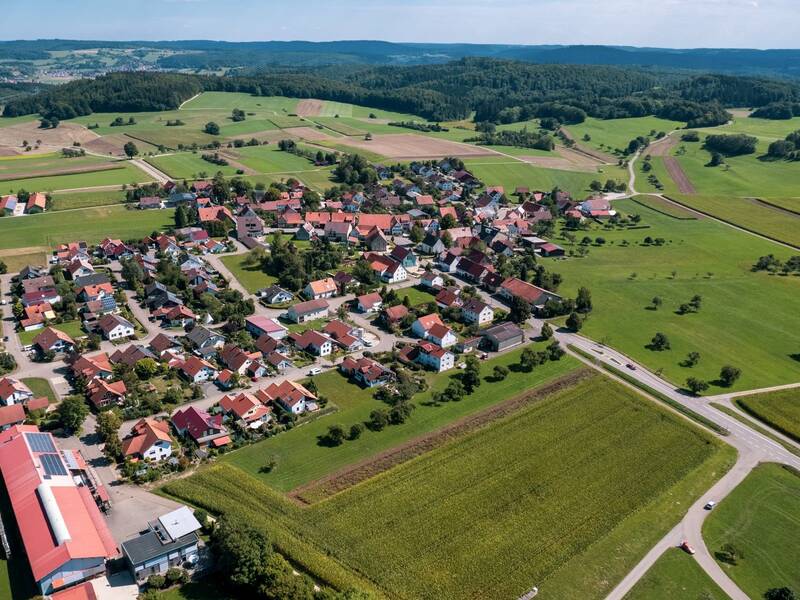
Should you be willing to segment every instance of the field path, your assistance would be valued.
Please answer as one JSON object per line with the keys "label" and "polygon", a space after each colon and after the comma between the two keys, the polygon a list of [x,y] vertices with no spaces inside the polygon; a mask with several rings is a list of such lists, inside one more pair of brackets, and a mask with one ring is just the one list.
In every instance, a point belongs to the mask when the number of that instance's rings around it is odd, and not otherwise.
{"label": "field path", "polygon": [[132,159],[131,162],[141,170],[155,179],[158,183],[164,184],[171,181],[170,177],[165,173],[152,165],[141,159]]}
{"label": "field path", "polygon": [[179,110],[183,109],[184,105],[185,105],[190,102],[199,97],[202,93],[203,92],[201,92],[186,100],[179,105],[178,110]]}

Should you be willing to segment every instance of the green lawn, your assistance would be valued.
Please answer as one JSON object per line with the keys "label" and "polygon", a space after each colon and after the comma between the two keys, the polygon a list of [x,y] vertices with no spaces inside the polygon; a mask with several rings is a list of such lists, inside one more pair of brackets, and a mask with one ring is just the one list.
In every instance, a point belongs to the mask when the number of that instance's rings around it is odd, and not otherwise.
{"label": "green lawn", "polygon": [[204,160],[201,156],[202,152],[194,153],[185,152],[169,155],[163,155],[152,157],[148,157],[146,161],[157,168],[161,170],[174,179],[199,179],[198,174],[202,172],[206,172],[206,177],[211,177],[218,172],[222,172],[225,175],[231,176],[236,174],[236,168],[232,166],[220,166]]}
{"label": "green lawn", "polygon": [[[668,133],[676,128],[683,127],[685,123],[650,116],[644,117],[605,120],[589,117],[582,123],[566,127],[577,141],[607,152],[626,149],[631,140],[639,136],[649,136],[652,130]],[[591,137],[590,141],[584,142],[582,137],[587,134]]]}
{"label": "green lawn", "polygon": [[122,206],[105,206],[65,212],[50,212],[18,218],[0,218],[0,250],[36,247],[52,248],[57,244],[80,240],[85,240],[90,243],[96,243],[107,237],[126,239],[139,239],[153,232],[173,225],[173,210],[140,211],[136,210],[128,210]]}
{"label": "green lawn", "polygon": [[0,181],[0,192],[4,194],[16,192],[21,189],[43,192],[101,186],[105,186],[147,182],[152,181],[151,177],[135,166],[125,162],[120,162],[118,168],[74,174],[37,177]]}
{"label": "green lawn", "polygon": [[416,306],[435,301],[435,295],[425,290],[415,286],[413,287],[405,288],[399,291],[401,298],[408,297],[412,306]]}
{"label": "green lawn", "polygon": [[[81,328],[81,321],[78,320],[52,325],[52,327],[65,333],[74,339],[86,336],[86,334]],[[22,331],[17,334],[22,345],[30,345],[33,341],[44,329],[37,329],[39,330],[27,331]]]}
{"label": "green lawn", "polygon": [[50,209],[52,211],[67,210],[117,204],[124,202],[126,196],[124,191],[103,191],[101,192],[82,192],[60,193],[53,194]]}
{"label": "green lawn", "polygon": [[257,266],[246,266],[244,263],[247,255],[230,255],[219,258],[230,271],[248,292],[253,293],[261,289],[277,282],[277,278],[266,274]]}
{"label": "green lawn", "polygon": [[22,378],[21,380],[33,393],[35,398],[43,397],[47,397],[51,404],[55,403],[57,400],[56,396],[48,380],[43,378]]}
{"label": "green lawn", "polygon": [[693,557],[676,548],[671,548],[664,553],[629,593],[625,596],[625,600],[672,600],[682,598],[689,600],[725,600],[729,598],[704,571]]}
{"label": "green lawn", "polygon": [[784,390],[736,398],[735,402],[738,406],[768,425],[790,437],[796,441],[800,442],[800,388]]}
{"label": "green lawn", "polygon": [[255,481],[244,478],[226,462],[202,470],[193,477],[168,484],[164,491],[213,511],[238,513],[255,524],[270,528],[282,553],[309,562],[308,547],[379,587],[388,596],[422,598],[516,598],[536,584],[542,598],[601,598],[680,517],[690,502],[731,465],[732,453],[692,426],[602,376],[593,376],[577,385],[543,399],[501,420],[431,451],[310,507],[300,508]]}
{"label": "green lawn", "polygon": [[750,598],[761,598],[768,589],[776,587],[787,587],[800,591],[800,545],[796,542],[800,536],[800,475],[776,464],[761,464],[728,496],[722,501],[705,522],[703,528],[704,539],[712,554],[717,553],[724,544],[733,544],[741,556],[735,566],[720,562],[721,567]]}
{"label": "green lawn", "polygon": [[[414,401],[417,407],[412,416],[405,424],[391,427],[381,432],[366,431],[358,440],[333,448],[317,445],[317,436],[324,433],[330,424],[340,423],[349,428],[353,423],[367,420],[370,412],[385,405],[373,399],[373,391],[362,389],[334,370],[314,378],[320,392],[339,408],[336,413],[316,420],[311,423],[227,455],[224,459],[278,489],[286,491],[420,435],[433,431],[463,416],[474,412],[573,370],[578,365],[574,360],[566,357],[560,361],[547,363],[531,373],[512,373],[502,382],[484,384],[472,395],[460,402],[437,406],[429,406],[430,391],[444,389],[454,372],[430,375],[431,390],[416,397]],[[483,374],[488,375],[495,364],[511,365],[518,362],[521,349],[482,363]],[[279,467],[271,473],[258,472],[273,454],[277,457]]]}
{"label": "green lawn", "polygon": [[[794,382],[800,377],[800,362],[790,358],[800,349],[800,328],[786,326],[796,322],[800,309],[800,278],[775,276],[751,272],[751,267],[760,256],[773,253],[785,260],[789,252],[773,244],[707,219],[681,220],[655,212],[631,201],[615,201],[615,207],[623,212],[640,214],[647,229],[610,231],[597,227],[588,232],[577,232],[578,241],[585,235],[607,239],[605,246],[591,246],[587,258],[544,259],[545,267],[563,275],[564,282],[558,292],[572,298],[580,286],[587,286],[592,293],[594,309],[581,332],[611,345],[643,363],[652,370],[662,370],[666,378],[681,386],[689,376],[715,381],[723,365],[730,364],[742,368],[742,376],[732,389],[750,389]],[[672,350],[656,352],[645,347],[657,332],[667,334]],[[680,304],[688,302],[696,293],[702,297],[702,307],[698,313],[679,315],[675,312]],[[690,351],[700,352],[701,360],[693,369],[679,365]],[[662,247],[641,245],[645,236],[665,238],[666,242]],[[660,310],[647,310],[656,295],[664,301]],[[712,385],[708,393],[719,393],[727,389]],[[620,243],[627,239],[627,248]],[[568,251],[574,248],[565,242]]]}
{"label": "green lawn", "polygon": [[281,173],[299,171],[309,171],[315,169],[313,163],[306,159],[278,149],[276,145],[256,146],[237,149],[233,152],[238,156],[238,161],[259,173]]}

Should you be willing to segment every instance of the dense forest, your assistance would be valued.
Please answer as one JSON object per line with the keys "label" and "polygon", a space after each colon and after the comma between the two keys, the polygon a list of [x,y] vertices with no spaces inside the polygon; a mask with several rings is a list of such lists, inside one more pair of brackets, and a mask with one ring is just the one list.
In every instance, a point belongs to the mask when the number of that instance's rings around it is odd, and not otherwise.
{"label": "dense forest", "polygon": [[4,117],[35,113],[65,119],[94,112],[151,111],[173,109],[200,91],[233,91],[268,96],[276,95],[347,102],[413,114],[435,121],[466,118],[474,111],[476,120],[500,123],[521,121],[534,117],[551,117],[566,123],[577,123],[589,116],[605,119],[653,115],[687,122],[691,128],[725,123],[730,117],[723,106],[770,106],[780,103],[800,103],[800,86],[786,81],[723,75],[689,75],[672,72],[656,72],[629,68],[571,65],[541,65],[483,58],[466,58],[446,64],[399,67],[300,69],[273,69],[251,76],[218,77],[170,73],[114,73],[91,80],[79,80],[35,95],[9,101],[4,110]]}

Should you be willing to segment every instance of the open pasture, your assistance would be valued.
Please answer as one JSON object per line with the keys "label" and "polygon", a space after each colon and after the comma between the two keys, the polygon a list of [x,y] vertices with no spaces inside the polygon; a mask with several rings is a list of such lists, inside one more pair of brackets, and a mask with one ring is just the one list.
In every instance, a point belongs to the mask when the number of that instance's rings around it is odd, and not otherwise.
{"label": "open pasture", "polygon": [[[602,237],[606,243],[590,245],[586,258],[545,259],[546,267],[565,277],[559,293],[573,298],[579,286],[586,286],[592,292],[594,309],[584,324],[582,333],[612,345],[680,386],[691,376],[711,382],[710,395],[726,390],[714,384],[723,365],[733,365],[742,369],[742,375],[733,389],[751,389],[797,381],[800,376],[800,362],[792,358],[800,345],[800,328],[786,325],[798,322],[800,311],[800,276],[783,277],[751,272],[751,267],[760,256],[772,253],[784,259],[791,254],[788,250],[709,219],[679,220],[626,200],[613,202],[615,208],[629,214],[640,214],[647,228],[633,230],[596,228],[586,232],[576,231],[577,239]],[[671,343],[671,350],[655,351],[645,348],[657,332],[665,333]],[[676,314],[680,305],[688,302],[695,295],[701,295],[703,305],[697,313]],[[700,363],[691,368],[681,366],[688,353],[694,351],[701,353]],[[642,244],[646,236],[665,239],[662,246]],[[664,303],[658,310],[652,310],[651,300],[657,295]],[[568,251],[578,248],[565,243]]]}
{"label": "open pasture", "polygon": [[[312,506],[301,509],[224,462],[164,486],[167,493],[212,511],[237,514],[271,530],[281,550],[293,558],[310,559],[291,555],[302,545],[359,574],[389,596],[409,598],[518,597],[537,584],[542,598],[600,598],[681,515],[691,501],[729,466],[730,456],[702,432],[611,381],[595,375],[570,388],[554,393],[513,414]],[[614,538],[614,547],[609,551],[604,542]]]}
{"label": "open pasture", "polygon": [[[625,149],[630,141],[639,136],[655,138],[655,136],[651,136],[651,131],[668,133],[677,128],[683,127],[685,123],[650,116],[646,117],[615,119],[606,120],[588,117],[583,123],[565,126],[576,141],[606,152],[616,153]],[[591,138],[588,140],[583,139],[587,134]]]}

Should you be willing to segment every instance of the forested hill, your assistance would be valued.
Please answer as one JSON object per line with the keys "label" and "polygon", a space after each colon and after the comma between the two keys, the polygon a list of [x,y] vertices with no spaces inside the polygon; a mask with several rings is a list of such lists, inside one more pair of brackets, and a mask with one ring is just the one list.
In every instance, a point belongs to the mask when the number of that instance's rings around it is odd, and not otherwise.
{"label": "forested hill", "polygon": [[785,81],[726,75],[695,75],[630,68],[580,65],[543,65],[483,58],[467,58],[445,64],[401,67],[344,68],[269,70],[250,76],[223,77],[167,73],[114,73],[91,80],[75,81],[33,96],[12,100],[5,106],[4,117],[36,113],[66,119],[95,112],[159,111],[177,108],[183,101],[204,90],[227,91],[340,101],[416,114],[433,121],[465,118],[474,112],[477,121],[511,122],[550,115],[566,123],[580,122],[588,116],[607,118],[654,115],[688,122],[692,127],[725,123],[730,116],[722,108],[738,106],[757,107],[800,104],[800,85]]}

